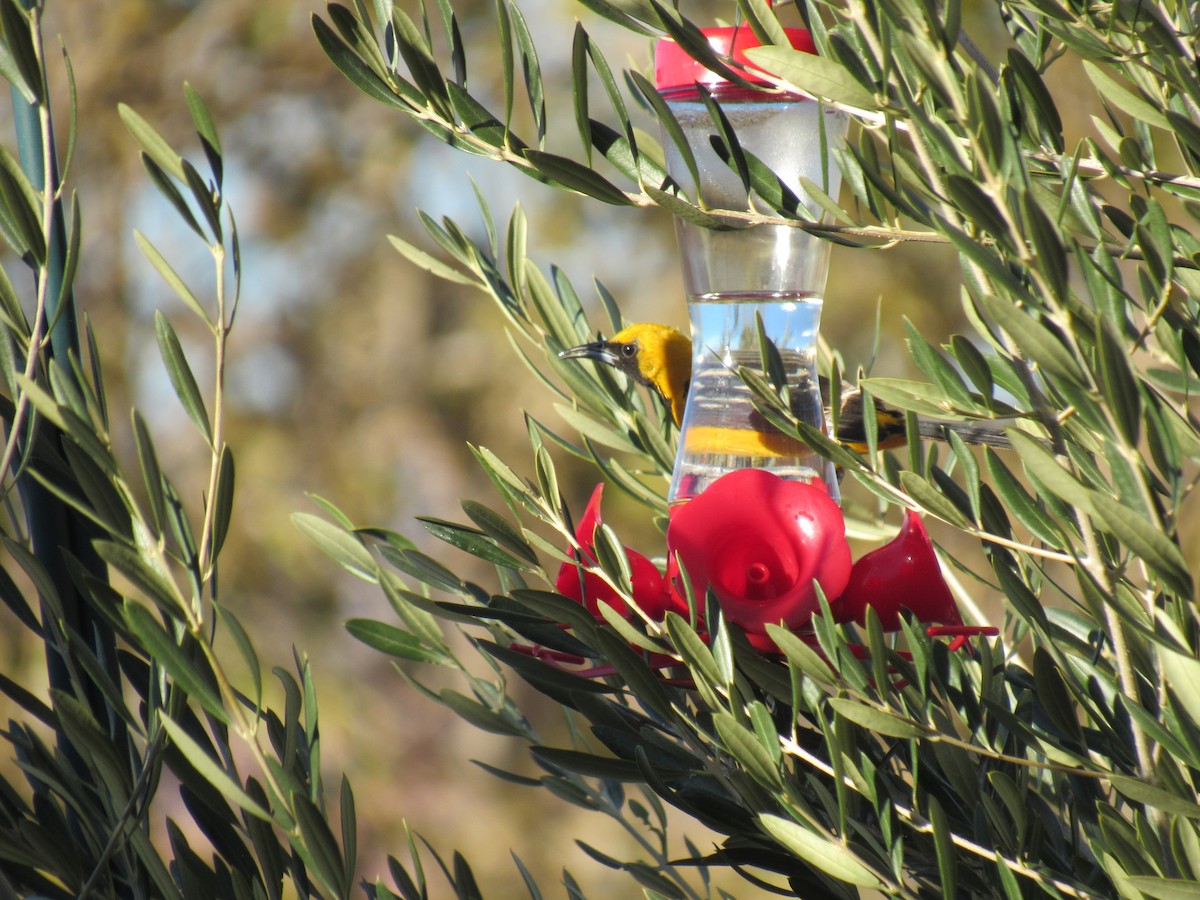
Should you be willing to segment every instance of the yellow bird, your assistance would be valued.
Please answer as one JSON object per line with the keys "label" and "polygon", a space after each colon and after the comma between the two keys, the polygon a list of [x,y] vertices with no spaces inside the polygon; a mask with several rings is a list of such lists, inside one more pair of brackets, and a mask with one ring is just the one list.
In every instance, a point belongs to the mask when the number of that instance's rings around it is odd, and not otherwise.
{"label": "yellow bird", "polygon": [[655,390],[670,409],[676,425],[681,425],[687,393],[690,385],[692,361],[692,346],[689,338],[673,327],[651,323],[632,324],[614,335],[609,341],[598,341],[570,348],[559,354],[561,359],[584,358],[604,363],[620,370],[636,382]]}
{"label": "yellow bird", "polygon": [[[636,382],[653,389],[669,407],[676,424],[681,425],[686,398],[691,378],[692,348],[690,339],[675,328],[655,323],[637,323],[624,328],[607,341],[601,340],[570,348],[558,354],[561,359],[584,358],[604,363],[619,369]],[[918,431],[922,437],[948,441],[948,432],[955,431],[965,442],[1002,447],[1012,446],[1001,429],[964,423],[937,421],[918,416]],[[836,438],[840,444],[863,454],[868,450],[867,433],[864,427],[862,390],[854,389],[842,393]],[[876,445],[880,449],[888,449],[904,445],[908,439],[904,412],[875,400]]]}

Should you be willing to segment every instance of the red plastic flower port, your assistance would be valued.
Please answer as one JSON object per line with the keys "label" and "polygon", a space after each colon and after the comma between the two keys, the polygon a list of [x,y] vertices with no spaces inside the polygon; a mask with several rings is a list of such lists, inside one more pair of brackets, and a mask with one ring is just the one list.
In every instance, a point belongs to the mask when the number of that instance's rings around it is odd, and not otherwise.
{"label": "red plastic flower port", "polygon": [[[670,591],[670,587],[657,568],[648,558],[634,550],[625,547],[631,575],[631,586],[634,599],[644,612],[653,619],[660,620],[671,610],[687,615],[686,604]],[[586,572],[576,564],[563,563],[554,584],[559,593],[580,603],[599,619],[599,601],[607,602],[620,616],[629,617],[631,610],[615,589],[598,575]],[[575,538],[583,550],[584,561],[590,565],[595,565],[594,535],[601,522],[600,508],[604,484],[598,484],[576,528]],[[578,554],[572,549],[569,556],[578,560]]]}
{"label": "red plastic flower port", "polygon": [[963,625],[961,616],[942,574],[931,542],[920,518],[913,511],[906,511],[903,526],[895,539],[861,557],[854,565],[845,591],[832,607],[837,621],[865,623],[867,606],[874,608],[885,631],[899,631],[901,609],[908,610],[918,621],[948,625]]}
{"label": "red plastic flower port", "polygon": [[885,631],[899,631],[901,610],[907,610],[920,622],[934,624],[925,631],[931,636],[954,637],[949,649],[958,650],[973,635],[996,635],[999,629],[991,627],[972,627],[964,625],[958,608],[945,581],[927,532],[919,516],[911,511],[906,511],[904,522],[896,538],[859,559],[854,565],[846,589],[831,608],[837,621],[864,624],[868,606],[875,610]]}
{"label": "red plastic flower port", "polygon": [[851,557],[841,510],[822,488],[807,483],[786,481],[767,471],[744,468],[723,476],[700,494],[673,510],[667,536],[668,552],[684,566],[699,600],[711,586],[725,616],[749,635],[762,635],[767,624],[783,623],[794,629],[807,624],[819,606],[814,580],[831,600],[841,594],[850,577]]}

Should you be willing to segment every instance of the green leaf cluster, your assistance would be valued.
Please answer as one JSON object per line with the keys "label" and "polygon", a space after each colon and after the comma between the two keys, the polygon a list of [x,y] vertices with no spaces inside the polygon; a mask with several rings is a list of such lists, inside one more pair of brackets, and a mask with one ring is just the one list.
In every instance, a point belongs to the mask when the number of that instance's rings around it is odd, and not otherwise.
{"label": "green leaf cluster", "polygon": [[[92,326],[75,308],[72,282],[82,254],[80,205],[73,196],[67,211],[46,81],[40,6],[0,0],[0,73],[12,86],[19,153],[0,147],[0,236],[37,287],[31,316],[19,300],[9,272],[0,273],[0,410],[3,422],[0,600],[45,649],[49,684],[24,684],[0,674],[0,689],[14,714],[1,740],[23,777],[0,783],[0,892],[5,896],[157,898],[259,898],[347,896],[354,888],[356,833],[353,793],[343,780],[335,819],[327,805],[312,667],[299,653],[293,671],[274,667],[277,688],[267,685],[254,643],[218,585],[219,560],[232,514],[236,480],[223,403],[226,343],[236,315],[241,279],[239,237],[222,185],[224,165],[218,132],[201,96],[185,84],[185,101],[205,160],[200,167],[178,153],[149,122],[127,105],[118,109],[153,184],[199,240],[218,271],[213,297],[201,297],[191,290],[149,236],[136,235],[139,248],[193,321],[188,328],[209,338],[212,381],[200,380],[171,313],[157,312],[154,333],[166,377],[183,412],[196,428],[206,487],[198,499],[183,496],[177,476],[161,465],[153,430],[141,410],[112,416]],[[169,790],[183,800],[164,816],[161,794]],[[115,448],[123,441],[134,450],[128,463]],[[70,123],[77,121],[72,83]],[[76,135],[70,133],[65,172]]]}
{"label": "green leaf cluster", "polygon": [[[665,176],[653,130],[691,159],[670,111],[642,71],[615,73],[601,52],[601,29],[575,28],[572,73],[577,154],[547,151],[546,89],[523,15],[507,0],[495,4],[504,102],[491,113],[468,90],[468,62],[457,11],[445,0],[411,18],[390,3],[331,7],[313,23],[330,60],[356,86],[457,148],[516,167],[537,180],[605,202],[662,210],[703,227],[785,223],[861,248],[917,241],[951,246],[961,262],[963,334],[906,334],[917,378],[862,378],[866,407],[886,402],[907,416],[908,452],[856,454],[791,416],[767,365],[740,372],[767,420],[811,446],[882,503],[917,510],[980,543],[982,565],[959,564],[966,608],[975,594],[1000,597],[1002,635],[956,654],[910,625],[888,637],[875,619],[852,631],[817,616],[809,636],[771,630],[779,655],[757,651],[702,598],[689,598],[705,617],[624,618],[602,603],[598,619],[552,589],[560,564],[586,571],[632,602],[620,543],[605,526],[585,560],[555,478],[551,450],[592,461],[603,476],[658,511],[675,439],[668,417],[610,371],[557,360],[558,351],[594,338],[584,303],[557,270],[548,278],[526,258],[528,222],[517,210],[500,238],[485,207],[488,240],[472,241],[456,223],[421,214],[434,253],[401,236],[391,243],[415,265],[490,295],[507,319],[514,348],[557,399],[567,434],[530,420],[532,477],[524,478],[481,446],[473,449],[503,501],[504,513],[464,503],[471,525],[427,519],[431,534],[496,567],[497,591],[465,582],[394,534],[342,527],[323,544],[345,566],[347,537],[358,540],[402,625],[356,620],[350,630],[369,645],[407,662],[453,665],[467,676],[473,696],[429,694],[482,728],[525,737],[536,765],[584,791],[642,791],[601,811],[630,817],[658,836],[644,802],[672,805],[726,837],[716,851],[669,861],[651,841],[637,861],[591,854],[663,896],[704,896],[681,872],[731,867],[753,882],[801,897],[848,897],[865,888],[893,896],[1189,896],[1200,890],[1197,785],[1200,774],[1200,623],[1195,606],[1194,487],[1200,475],[1200,427],[1193,399],[1200,381],[1200,245],[1193,236],[1200,211],[1200,104],[1195,11],[1186,4],[995,0],[1007,45],[985,54],[964,27],[964,4],[892,0],[810,0],[797,6],[821,53],[815,58],[781,46],[778,17],[764,3],[738,3],[739,14],[767,45],[750,56],[782,86],[849,111],[858,123],[838,160],[846,187],[843,201],[809,190],[826,221],[797,221],[795,199],[768,189],[774,174],[752,166],[716,107],[712,135],[742,179],[752,178],[763,203],[746,210],[708,210]],[[668,35],[723,77],[738,81],[736,66],[715,56],[682,11],[649,4],[584,4],[604,19],[646,35]],[[504,686],[509,670],[569,710],[578,730],[571,747],[545,747],[523,726]],[[1011,449],[922,444],[918,416],[1006,425]],[[448,651],[430,616],[475,635],[496,676],[485,688]],[[428,896],[415,846],[390,887],[374,885],[375,896]],[[472,896],[466,861],[438,861],[459,896]],[[623,324],[619,302],[596,284],[609,334]],[[504,773],[577,803],[584,796],[556,782]],[[1088,80],[1063,91],[1059,72],[1075,65]],[[1088,131],[1079,129],[1068,103],[1094,109]],[[844,363],[834,350],[830,369],[839,385]],[[671,886],[647,883],[647,866]]]}

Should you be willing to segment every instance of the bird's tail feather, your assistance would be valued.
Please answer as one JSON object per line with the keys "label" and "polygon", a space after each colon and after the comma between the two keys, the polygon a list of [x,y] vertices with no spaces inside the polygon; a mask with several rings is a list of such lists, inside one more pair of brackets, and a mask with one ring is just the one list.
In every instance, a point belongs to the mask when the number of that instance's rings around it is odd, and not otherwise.
{"label": "bird's tail feather", "polygon": [[949,432],[955,432],[965,443],[983,445],[1010,450],[1012,445],[1002,426],[971,423],[941,421],[919,417],[918,422],[918,431],[922,437],[945,441],[949,439]]}

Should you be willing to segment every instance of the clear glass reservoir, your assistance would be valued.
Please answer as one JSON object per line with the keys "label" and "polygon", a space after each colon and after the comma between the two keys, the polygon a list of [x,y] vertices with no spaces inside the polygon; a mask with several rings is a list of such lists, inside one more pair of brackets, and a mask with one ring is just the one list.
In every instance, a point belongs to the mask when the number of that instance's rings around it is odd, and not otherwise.
{"label": "clear glass reservoir", "polygon": [[836,497],[836,481],[830,464],[800,442],[776,429],[754,408],[751,392],[737,372],[743,366],[761,371],[761,354],[756,320],[758,316],[778,349],[788,385],[792,412],[801,420],[822,428],[824,419],[817,376],[815,347],[822,303],[820,297],[801,293],[727,292],[692,296],[689,303],[693,344],[693,370],[669,497],[674,502],[694,496],[726,472],[742,468],[763,468],[789,480],[824,481]]}
{"label": "clear glass reservoir", "polygon": [[[756,317],[761,315],[766,335],[778,349],[788,380],[791,409],[799,419],[818,428],[826,428],[816,368],[816,347],[831,245],[795,226],[748,222],[724,230],[710,229],[676,218],[693,338],[693,372],[668,500],[676,503],[694,496],[726,472],[741,468],[764,468],[788,479],[823,482],[836,499],[839,493],[832,465],[764,420],[753,408],[750,391],[737,375],[739,365],[762,371]],[[671,41],[659,41],[656,53],[657,85],[681,127],[697,164],[699,184],[694,183],[677,146],[664,134],[669,174],[685,191],[711,209],[760,211],[768,218],[779,218],[757,195],[748,194],[737,171],[721,158],[714,146],[717,131],[698,84],[713,97],[732,126],[741,148],[769,167],[797,199],[799,214],[811,220],[820,219],[820,208],[805,209],[804,178],[836,198],[841,176],[829,150],[845,135],[846,116],[800,96],[733,85],[696,63]],[[708,29],[704,32],[716,53],[744,63],[743,51],[759,44],[745,27]],[[794,47],[813,52],[809,33],[796,29],[788,30]]]}

